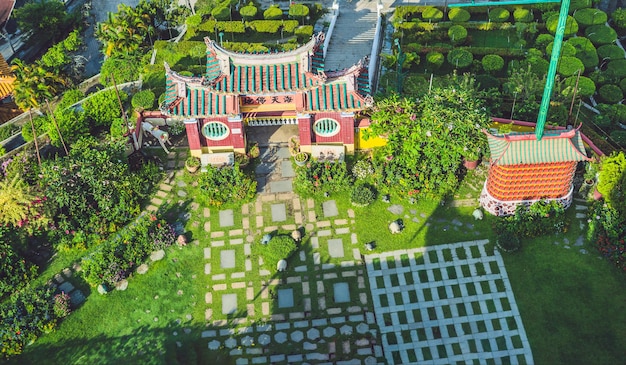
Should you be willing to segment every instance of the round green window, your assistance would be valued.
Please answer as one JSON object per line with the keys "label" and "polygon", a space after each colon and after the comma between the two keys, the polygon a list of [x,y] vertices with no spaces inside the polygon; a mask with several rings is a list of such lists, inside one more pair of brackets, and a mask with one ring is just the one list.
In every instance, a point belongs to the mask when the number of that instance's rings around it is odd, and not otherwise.
{"label": "round green window", "polygon": [[217,141],[225,139],[229,134],[229,130],[228,126],[221,122],[217,122],[209,122],[205,124],[202,128],[202,132],[204,136],[208,139]]}
{"label": "round green window", "polygon": [[324,118],[314,122],[313,129],[316,134],[323,137],[330,137],[335,135],[339,132],[340,128],[339,124],[336,120],[329,118]]}

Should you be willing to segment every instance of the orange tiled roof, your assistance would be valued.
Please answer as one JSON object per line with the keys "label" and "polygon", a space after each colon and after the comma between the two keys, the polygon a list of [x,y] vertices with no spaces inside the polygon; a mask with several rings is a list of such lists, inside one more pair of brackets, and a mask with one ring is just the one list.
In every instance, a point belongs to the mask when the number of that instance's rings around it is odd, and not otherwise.
{"label": "orange tiled roof", "polygon": [[16,80],[8,64],[0,53],[0,100],[1,100],[12,94],[13,90],[13,82]]}
{"label": "orange tiled roof", "polygon": [[562,197],[569,193],[571,187],[571,183],[576,167],[576,161],[565,162],[534,164],[506,165],[492,165],[490,169],[487,181],[487,190],[493,197],[502,201],[509,201],[530,200],[547,198],[550,199]]}

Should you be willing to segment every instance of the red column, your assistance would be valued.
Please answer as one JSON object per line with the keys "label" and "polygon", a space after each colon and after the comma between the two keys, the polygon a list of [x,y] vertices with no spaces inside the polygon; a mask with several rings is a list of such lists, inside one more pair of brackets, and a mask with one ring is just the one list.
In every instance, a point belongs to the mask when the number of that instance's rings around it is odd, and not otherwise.
{"label": "red column", "polygon": [[189,146],[191,150],[201,150],[201,145],[199,133],[199,125],[200,121],[195,119],[189,119],[184,121],[185,126],[188,140]]}
{"label": "red column", "polygon": [[354,136],[355,132],[354,127],[354,116],[341,116],[341,129],[342,139],[344,144],[354,144]]}
{"label": "red column", "polygon": [[300,142],[301,146],[310,146],[312,141],[311,138],[311,119],[312,121],[311,115],[305,114],[303,115],[298,115],[298,122]]}

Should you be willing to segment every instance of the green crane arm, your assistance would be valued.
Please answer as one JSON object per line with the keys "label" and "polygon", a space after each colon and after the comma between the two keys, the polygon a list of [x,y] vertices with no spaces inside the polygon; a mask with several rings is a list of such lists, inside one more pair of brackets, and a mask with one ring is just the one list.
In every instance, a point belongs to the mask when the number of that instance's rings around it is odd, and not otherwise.
{"label": "green crane arm", "polygon": [[[541,140],[543,134],[553,88],[562,45],[569,8],[570,4],[570,0],[561,0],[561,4],[557,28],[555,35],[549,67],[538,116],[535,129],[535,133],[537,140]],[[558,0],[527,0],[493,1],[474,3],[474,0],[470,3],[454,4],[447,5],[450,7],[488,6],[516,5],[525,4],[559,2]]]}

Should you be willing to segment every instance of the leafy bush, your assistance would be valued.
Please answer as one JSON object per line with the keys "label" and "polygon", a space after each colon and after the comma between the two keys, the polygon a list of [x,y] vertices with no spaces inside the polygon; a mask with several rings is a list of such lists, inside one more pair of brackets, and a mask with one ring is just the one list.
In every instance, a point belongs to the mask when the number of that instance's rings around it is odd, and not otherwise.
{"label": "leafy bush", "polygon": [[538,35],[536,40],[535,41],[535,46],[540,49],[545,49],[548,45],[554,41],[554,36],[550,34],[543,33],[543,34]]}
{"label": "leafy bush", "polygon": [[626,191],[626,156],[622,150],[618,153],[614,153],[609,156],[602,157],[601,166],[598,178],[597,190],[602,194],[606,203],[611,207],[620,212],[622,219],[626,218],[626,199],[623,198]]}
{"label": "leafy bush", "polygon": [[626,30],[626,9],[622,8],[617,8],[611,15],[612,21],[613,19],[613,23],[618,29],[622,30]]}
{"label": "leafy bush", "polygon": [[605,24],[607,20],[607,14],[601,10],[593,8],[584,8],[586,9],[581,9],[575,12],[573,16],[581,27],[588,27],[586,26]]}
{"label": "leafy bush", "polygon": [[246,32],[245,24],[239,21],[221,21],[216,23],[216,30],[225,32],[226,33],[237,33],[242,34]]}
{"label": "leafy bush", "polygon": [[[567,56],[575,56],[576,54],[576,48],[572,45],[566,41],[562,43],[562,47],[560,53],[560,57]],[[552,53],[552,49],[553,49],[554,42],[551,42],[546,48],[546,53],[549,57]],[[572,39],[576,39],[578,38],[574,38]]]}
{"label": "leafy bush", "polygon": [[513,13],[514,19],[517,22],[525,22],[527,23],[533,21],[534,17],[531,9],[523,8],[516,8]]}
{"label": "leafy bush", "polygon": [[494,224],[494,229],[497,235],[512,233],[521,238],[532,238],[552,234],[564,232],[566,227],[565,216],[565,211],[561,203],[554,201],[546,201],[542,200],[534,203],[528,207],[522,204],[517,207],[514,215],[507,217],[502,217],[497,219]]}
{"label": "leafy bush", "polygon": [[376,198],[376,194],[373,187],[367,184],[361,183],[355,185],[352,191],[350,196],[350,200],[353,205],[363,207],[368,205],[372,203]]}
{"label": "leafy bush", "polygon": [[427,53],[426,58],[427,64],[427,68],[431,69],[432,70],[436,70],[442,66],[445,60],[445,58],[443,54],[439,52],[433,51]]}
{"label": "leafy bush", "polygon": [[617,33],[611,27],[604,24],[598,25],[590,26],[585,29],[585,36],[595,45],[599,45],[610,44],[616,41],[617,37]]}
{"label": "leafy bush", "polygon": [[0,126],[0,141],[7,139],[20,132],[21,128],[20,126],[15,124],[16,123],[12,123],[10,124],[6,123]]}
{"label": "leafy bush", "polygon": [[3,275],[0,275],[0,298],[4,297],[7,294],[20,289],[27,284],[37,273],[37,267],[30,264],[17,254],[13,248],[6,242],[0,241],[0,271]]}
{"label": "leafy bush", "polygon": [[240,170],[238,164],[233,167],[226,167],[218,168],[210,166],[207,167],[207,172],[201,174],[198,181],[199,187],[203,193],[208,199],[210,205],[219,206],[228,202],[247,202],[253,199],[256,193],[256,189],[257,185],[256,180],[252,179],[242,171]]}
{"label": "leafy bush", "polygon": [[[596,88],[595,83],[589,78],[582,75],[578,81],[578,95],[583,98],[591,96],[595,94]],[[568,87],[574,88],[576,84],[577,80],[577,76],[569,76],[565,81],[565,86]]]}
{"label": "leafy bush", "polygon": [[278,20],[282,19],[283,13],[281,8],[277,5],[273,5],[264,11],[263,16],[265,20]]}
{"label": "leafy bush", "polygon": [[498,248],[506,252],[513,252],[519,250],[521,247],[521,243],[519,238],[514,231],[504,231],[497,236],[496,240],[496,244]]}
{"label": "leafy bush", "polygon": [[112,74],[117,85],[127,82],[138,80],[141,72],[140,70],[141,64],[137,58],[130,57],[126,58],[122,58],[122,56],[108,57],[103,63],[100,72],[100,83],[105,86],[114,86],[111,77]]}
{"label": "leafy bush", "polygon": [[588,8],[592,6],[592,0],[572,0],[570,4],[570,6],[569,11],[572,12],[576,11],[580,9]]}
{"label": "leafy bush", "polygon": [[620,59],[616,60],[611,60],[608,64],[606,72],[610,74],[612,77],[616,78],[615,82],[617,83],[620,79],[626,77],[626,59]]}
{"label": "leafy bush", "polygon": [[294,34],[295,35],[301,40],[307,39],[311,37],[313,33],[313,26],[309,25],[304,25],[306,26],[300,26],[295,29]]}
{"label": "leafy bush", "polygon": [[476,76],[476,83],[479,90],[485,90],[494,89],[499,90],[501,85],[500,81],[496,78],[490,75],[482,74]]}
{"label": "leafy bush", "polygon": [[250,29],[254,30],[261,33],[269,33],[274,34],[278,33],[280,28],[282,25],[282,21],[278,20],[256,20],[248,23]]}
{"label": "leafy bush", "polygon": [[489,10],[489,18],[492,22],[501,23],[508,21],[509,17],[510,17],[510,13],[507,9],[503,8],[494,8]]}
{"label": "leafy bush", "polygon": [[612,84],[608,84],[600,87],[598,91],[599,96],[601,100],[606,103],[611,104],[616,103],[622,100],[624,96],[621,89],[617,86]]}
{"label": "leafy bush", "polygon": [[352,173],[354,177],[358,180],[365,180],[371,177],[374,173],[374,169],[372,164],[370,160],[366,159],[367,160],[360,160],[356,162],[352,169]]}
{"label": "leafy bush", "polygon": [[576,51],[575,56],[583,62],[583,64],[587,70],[593,69],[597,66],[599,61],[598,54],[595,47],[592,42],[588,39],[584,37],[575,37],[570,39],[564,44],[567,44],[574,47]]}
{"label": "leafy bush", "polygon": [[293,3],[289,6],[288,15],[292,18],[303,18],[309,15],[310,10],[307,5],[303,4],[299,4]]}
{"label": "leafy bush", "polygon": [[[87,117],[94,121],[95,125],[109,127],[111,122],[116,118],[121,117],[122,113],[120,109],[119,103],[115,89],[111,89],[106,91],[101,91],[90,96],[83,104],[83,108]],[[119,92],[120,99],[124,102],[128,97],[126,93],[121,90]]]}
{"label": "leafy bush", "polygon": [[487,72],[496,72],[501,70],[504,66],[504,60],[501,56],[497,55],[485,55],[481,61],[481,62],[483,69]]}
{"label": "leafy bush", "polygon": [[240,8],[239,12],[241,16],[245,21],[249,21],[253,19],[257,14],[258,10],[254,3],[250,2],[249,4]]}
{"label": "leafy bush", "polygon": [[278,262],[283,259],[288,260],[293,253],[297,250],[297,244],[291,236],[285,234],[281,234],[272,237],[268,244],[260,248],[262,249],[261,254],[263,257],[265,266],[270,270],[276,270]]}
{"label": "leafy bush", "polygon": [[53,309],[54,313],[57,318],[64,318],[68,316],[71,312],[70,306],[71,304],[70,300],[70,296],[66,293],[62,292],[54,296],[54,300]]}
{"label": "leafy bush", "polygon": [[612,44],[607,44],[601,46],[597,48],[597,53],[600,59],[607,59],[611,60],[624,59],[625,57],[625,52],[619,46]]}
{"label": "leafy bush", "polygon": [[177,120],[168,126],[168,128],[169,134],[173,136],[177,136],[182,134],[185,130],[185,126],[183,122],[179,120]]}
{"label": "leafy bush", "polygon": [[[564,33],[564,37],[568,37],[573,35],[577,33],[579,28],[578,24],[572,16],[568,16],[566,22]],[[559,16],[558,14],[554,14],[549,17],[546,22],[546,27],[549,32],[554,35],[558,24],[558,20]]]}
{"label": "leafy bush", "polygon": [[220,5],[212,9],[211,12],[212,17],[219,21],[224,21],[229,19],[231,15],[231,10],[228,5],[220,4]]}
{"label": "leafy bush", "polygon": [[610,137],[617,143],[622,147],[626,147],[626,131],[622,130],[615,130],[610,133]]}
{"label": "leafy bush", "polygon": [[432,21],[437,22],[443,19],[443,12],[437,8],[433,7],[426,7],[422,12],[422,18],[426,21]]}
{"label": "leafy bush", "polygon": [[134,110],[149,110],[153,108],[155,100],[155,93],[151,90],[141,90],[133,95],[131,100],[131,104]]}
{"label": "leafy bush", "polygon": [[352,177],[347,170],[347,165],[343,162],[326,162],[310,161],[306,166],[297,168],[296,175],[294,181],[295,191],[302,196],[308,196],[319,193],[330,192],[344,191],[348,189],[352,183]]}
{"label": "leafy bush", "polygon": [[33,131],[33,125],[37,136],[41,136],[46,130],[45,126],[48,122],[47,117],[33,117],[32,126],[30,122],[22,124],[22,137],[26,142],[30,142],[34,140]]}
{"label": "leafy bush", "polygon": [[112,122],[109,131],[112,139],[120,139],[126,134],[127,130],[127,129],[124,123],[124,119],[122,118],[115,118]]}
{"label": "leafy bush", "polygon": [[448,12],[448,17],[450,21],[457,23],[463,23],[469,21],[470,17],[471,17],[470,13],[466,10],[462,8],[451,8]]}
{"label": "leafy bush", "polygon": [[471,65],[473,61],[473,57],[472,53],[464,49],[460,49],[456,48],[449,52],[447,56],[447,60],[450,64],[456,68],[461,69],[465,68]]}
{"label": "leafy bush", "polygon": [[461,25],[454,25],[448,29],[448,36],[450,39],[453,45],[457,45],[461,44],[466,41],[467,36],[467,32],[466,28]]}
{"label": "leafy bush", "polygon": [[601,115],[606,116],[610,120],[611,124],[615,127],[617,123],[626,124],[626,105],[622,104],[605,104],[601,103],[603,104],[598,104],[596,108],[600,111]]}
{"label": "leafy bush", "polygon": [[584,72],[584,66],[582,62],[578,58],[574,57],[569,57],[561,57],[557,68],[557,72],[564,77],[568,77],[578,73],[580,71],[581,73]]}

